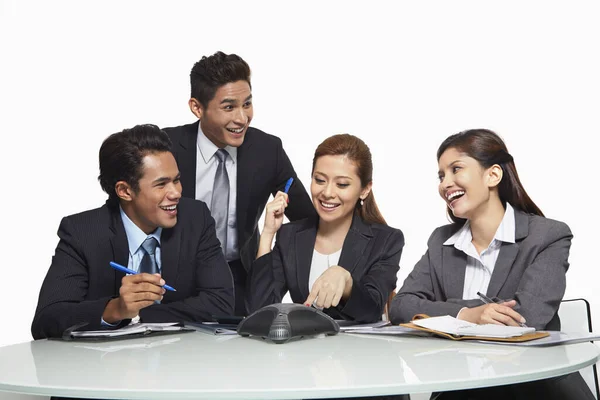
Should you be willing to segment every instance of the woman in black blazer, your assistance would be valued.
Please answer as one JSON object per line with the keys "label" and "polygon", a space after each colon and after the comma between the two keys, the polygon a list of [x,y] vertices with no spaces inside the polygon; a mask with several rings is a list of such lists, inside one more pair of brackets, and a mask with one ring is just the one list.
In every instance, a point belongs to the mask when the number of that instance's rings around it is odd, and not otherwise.
{"label": "woman in black blazer", "polygon": [[[283,214],[288,202],[288,196],[280,191],[266,207],[265,223],[260,240],[258,254],[249,272],[248,289],[248,308],[252,312],[266,305],[280,302],[288,289],[294,302],[318,307],[334,318],[352,320],[366,323],[380,320],[389,295],[395,288],[404,239],[401,231],[387,226],[376,204],[372,190],[372,163],[370,151],[364,142],[355,136],[344,134],[330,137],[319,145],[314,155],[311,185],[311,195],[318,217],[296,221],[282,226]],[[278,235],[275,246],[271,251],[274,235]]]}

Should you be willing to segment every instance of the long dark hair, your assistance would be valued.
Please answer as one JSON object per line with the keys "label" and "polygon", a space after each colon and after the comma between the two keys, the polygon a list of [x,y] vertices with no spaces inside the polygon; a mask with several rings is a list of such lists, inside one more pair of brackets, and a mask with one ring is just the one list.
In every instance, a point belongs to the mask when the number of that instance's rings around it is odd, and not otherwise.
{"label": "long dark hair", "polygon": [[[318,158],[324,156],[330,155],[334,156],[341,155],[345,156],[356,165],[357,173],[360,179],[362,188],[366,187],[372,180],[372,173],[373,169],[371,153],[369,148],[362,140],[355,136],[348,134],[338,134],[325,139],[317,148],[314,155],[312,167],[313,172]],[[379,210],[374,198],[373,189],[364,200],[362,206],[358,200],[355,208],[363,220],[370,223],[375,223],[386,224],[385,220]]]}
{"label": "long dark hair", "polygon": [[[498,186],[498,191],[500,199],[504,205],[508,202],[514,208],[529,214],[544,216],[542,212],[526,192],[519,178],[514,161],[502,139],[493,131],[485,129],[471,129],[450,136],[438,147],[437,156],[437,161],[447,149],[454,148],[460,152],[464,153],[478,161],[483,168],[488,168],[495,164],[499,165],[503,171],[503,176]],[[448,206],[447,214],[454,222],[459,223],[465,222],[465,219],[455,217]]]}

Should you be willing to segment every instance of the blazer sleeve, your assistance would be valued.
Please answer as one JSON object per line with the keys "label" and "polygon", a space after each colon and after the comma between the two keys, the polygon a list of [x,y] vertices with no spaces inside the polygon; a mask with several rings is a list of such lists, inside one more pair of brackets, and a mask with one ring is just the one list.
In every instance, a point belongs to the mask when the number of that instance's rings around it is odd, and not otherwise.
{"label": "blazer sleeve", "polygon": [[270,304],[281,303],[283,297],[288,290],[283,269],[280,230],[277,234],[276,242],[272,251],[254,260],[248,274],[246,294],[247,298],[247,307],[250,313]]}
{"label": "blazer sleeve", "polygon": [[288,192],[288,196],[290,200],[288,206],[285,211],[285,214],[290,221],[294,221],[315,216],[316,212],[306,190],[297,175],[288,156],[283,148],[281,140],[277,137],[277,148],[276,175],[275,184],[271,192],[273,196],[279,191],[283,191],[286,183],[289,178],[293,176],[294,180]]}
{"label": "blazer sleeve", "polygon": [[526,320],[528,325],[540,329],[545,329],[547,324],[553,319],[557,312],[566,289],[566,275],[569,265],[568,259],[571,242],[573,236],[568,226],[562,222],[554,221],[552,225],[546,232],[546,237],[542,240],[543,246],[530,265],[526,268],[514,297],[518,304],[515,308]]}
{"label": "blazer sleeve", "polygon": [[211,216],[206,205],[201,202],[203,209],[203,229],[199,236],[195,259],[188,261],[196,269],[195,280],[196,292],[194,296],[188,297],[182,300],[168,303],[155,304],[140,310],[139,315],[142,322],[150,322],[185,321],[198,322],[212,320],[212,315],[234,315],[234,299],[233,278],[216,235],[214,220]]}
{"label": "blazer sleeve", "polygon": [[51,337],[60,337],[67,328],[82,322],[89,323],[85,328],[91,330],[102,329],[101,318],[107,303],[113,297],[105,297],[93,300],[86,300],[89,283],[89,275],[88,266],[81,243],[77,240],[71,220],[67,217],[62,219],[58,231],[59,241],[50,267],[42,284],[37,306],[31,328],[33,339],[39,339]]}
{"label": "blazer sleeve", "polygon": [[364,323],[368,323],[381,320],[384,307],[388,299],[389,295],[396,287],[397,275],[399,268],[399,264],[404,244],[404,238],[403,234],[400,230],[394,229],[393,233],[388,237],[384,246],[381,256],[367,271],[360,280],[353,282],[352,292],[346,302],[342,306],[338,306],[339,311],[344,315],[350,319]]}
{"label": "blazer sleeve", "polygon": [[467,306],[458,302],[440,301],[438,292],[440,292],[439,283],[432,266],[431,257],[431,246],[439,246],[439,241],[436,237],[437,230],[433,232],[428,241],[428,249],[405,280],[401,288],[392,301],[389,313],[391,322],[395,324],[403,323],[411,321],[415,314],[423,313],[432,316],[436,316],[447,315],[456,316],[462,307]]}

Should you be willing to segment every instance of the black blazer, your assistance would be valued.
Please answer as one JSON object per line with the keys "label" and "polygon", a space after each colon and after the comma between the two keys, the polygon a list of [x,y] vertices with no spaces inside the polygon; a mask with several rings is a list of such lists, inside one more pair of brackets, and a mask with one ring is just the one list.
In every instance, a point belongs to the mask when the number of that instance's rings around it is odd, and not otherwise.
{"label": "black blazer", "polygon": [[[238,239],[241,261],[245,269],[249,269],[257,254],[259,234],[257,225],[270,195],[284,189],[285,183],[292,176],[294,181],[288,192],[290,202],[284,214],[292,221],[317,215],[304,187],[298,178],[279,138],[265,133],[249,126],[243,143],[237,150],[237,198],[236,202]],[[196,167],[198,123],[163,129],[169,134],[173,145],[172,151],[180,169],[184,197],[196,198]]]}
{"label": "black blazer", "polygon": [[[395,289],[401,254],[404,244],[404,238],[401,231],[382,224],[368,224],[355,214],[351,227],[345,239],[338,264],[350,272],[354,281],[351,295],[345,303],[323,310],[335,319],[346,319],[364,322],[373,322],[381,319],[384,307],[391,292]],[[276,241],[273,251],[255,260],[249,273],[247,296],[249,309],[252,312],[266,305],[281,302],[282,298],[288,290],[294,303],[303,303],[309,295],[309,278],[318,225],[317,218],[312,218],[282,225],[277,234]]]}
{"label": "black blazer", "polygon": [[[518,304],[514,309],[526,319],[528,325],[537,329],[560,330],[560,323],[557,312],[566,288],[566,273],[569,266],[568,258],[572,235],[568,226],[561,222],[515,210],[515,243],[502,243],[487,291],[487,297],[504,300],[515,299]],[[451,224],[437,228],[429,239],[427,252],[416,265],[393,300],[390,310],[391,321],[395,324],[410,321],[415,314],[424,313],[430,316],[450,315],[455,317],[462,307],[474,307],[484,304],[480,299],[462,300],[467,260],[466,254],[452,246],[442,244],[462,226],[458,224]]]}
{"label": "black blazer", "polygon": [[[59,241],[51,265],[41,288],[37,307],[31,329],[33,338],[60,337],[65,329],[75,324],[87,321],[86,329],[101,329],[101,317],[108,301],[118,295],[124,273],[115,270],[109,266],[110,260],[127,266],[129,253],[127,239],[119,209],[106,204],[102,207],[63,218],[58,231]],[[172,229],[163,229],[161,236],[162,278],[177,292],[166,291],[162,302],[142,309],[139,314],[142,322],[204,321],[212,314],[232,314],[234,305],[233,280],[215,233],[214,220],[203,202],[181,198],[178,207],[178,222]],[[126,319],[121,325],[130,322]]]}

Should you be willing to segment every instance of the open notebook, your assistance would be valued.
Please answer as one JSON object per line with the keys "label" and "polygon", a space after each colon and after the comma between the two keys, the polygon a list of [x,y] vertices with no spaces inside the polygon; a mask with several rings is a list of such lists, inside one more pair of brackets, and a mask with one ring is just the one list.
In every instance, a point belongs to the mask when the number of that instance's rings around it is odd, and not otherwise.
{"label": "open notebook", "polygon": [[466,321],[457,319],[446,315],[447,316],[432,317],[413,320],[412,323],[417,326],[431,330],[458,336],[469,336],[493,338],[512,338],[522,336],[525,334],[535,332],[534,327],[519,327],[489,324],[476,324]]}
{"label": "open notebook", "polygon": [[401,326],[419,330],[431,333],[435,335],[454,340],[478,340],[498,342],[513,342],[518,343],[537,339],[549,336],[549,333],[545,331],[537,331],[533,328],[523,327],[512,327],[497,325],[478,325],[463,321],[450,316],[434,317],[430,317],[424,314],[416,314],[411,322],[400,324]]}

